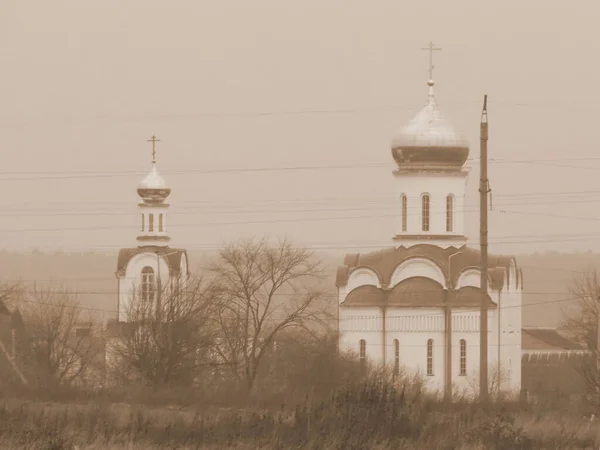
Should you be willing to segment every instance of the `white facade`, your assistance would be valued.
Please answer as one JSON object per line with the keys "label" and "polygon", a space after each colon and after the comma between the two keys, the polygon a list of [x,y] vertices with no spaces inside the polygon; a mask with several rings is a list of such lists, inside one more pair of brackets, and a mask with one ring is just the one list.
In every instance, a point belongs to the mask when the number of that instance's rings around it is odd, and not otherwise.
{"label": "white facade", "polygon": [[[475,395],[479,388],[480,334],[480,252],[467,246],[464,215],[468,170],[463,167],[469,152],[468,141],[453,130],[437,108],[433,91],[433,81],[429,81],[429,97],[424,109],[393,138],[392,154],[398,166],[395,172],[395,247],[362,255],[347,255],[337,274],[340,349],[356,353],[363,361],[421,374],[430,390]],[[521,350],[522,274],[512,257],[490,255],[488,259],[488,371],[490,392],[497,392],[498,388],[505,394],[519,394],[521,386]]]}
{"label": "white facade", "polygon": [[[347,283],[339,286],[339,315],[340,349],[353,352],[361,356],[361,339],[366,343],[364,355],[368,361],[377,364],[386,363],[390,368],[398,364],[404,371],[421,373],[431,391],[443,391],[446,381],[446,338],[450,337],[451,364],[449,368],[453,393],[476,394],[479,384],[479,338],[480,314],[477,306],[455,306],[451,308],[451,330],[446,330],[446,308],[443,304],[437,307],[392,305],[360,306],[345,306],[344,303],[350,293],[363,286],[382,286],[378,274],[371,269],[357,267],[349,271]],[[521,384],[521,319],[522,291],[519,285],[515,263],[511,261],[509,269],[513,276],[507,277],[500,289],[490,289],[489,294],[495,305],[488,308],[488,349],[490,389],[496,389],[499,385],[504,392],[519,393]],[[438,281],[443,270],[432,262],[428,262],[429,267],[419,258],[409,258],[396,268],[385,290],[391,293],[402,281],[417,277],[426,277]],[[467,287],[479,288],[479,269],[465,269],[458,277],[456,289]],[[433,370],[428,371],[428,342],[433,339],[432,354],[429,363]],[[448,289],[444,280],[443,296],[452,295],[452,289]],[[465,341],[466,354],[461,351],[461,340]]]}
{"label": "white facade", "polygon": [[[394,240],[400,242],[406,246],[422,243],[425,238],[430,243],[444,247],[465,245],[467,241],[465,229],[465,205],[466,189],[469,173],[466,169],[454,172],[438,172],[418,173],[398,170],[394,172],[395,184],[395,233]],[[428,196],[430,213],[428,230],[423,230],[423,218],[421,214],[424,196]]]}

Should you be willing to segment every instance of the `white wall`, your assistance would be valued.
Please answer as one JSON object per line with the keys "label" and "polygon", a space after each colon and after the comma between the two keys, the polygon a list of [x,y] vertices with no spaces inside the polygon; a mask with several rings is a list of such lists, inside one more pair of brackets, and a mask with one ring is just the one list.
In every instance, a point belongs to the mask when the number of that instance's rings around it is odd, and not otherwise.
{"label": "white wall", "polygon": [[141,284],[141,272],[144,267],[148,266],[153,268],[157,280],[160,275],[164,287],[169,285],[165,283],[170,282],[169,267],[165,258],[159,256],[155,253],[149,252],[145,252],[134,256],[128,263],[124,276],[119,278],[119,309],[118,313],[119,321],[127,321],[127,309],[131,298],[134,292],[140,288]]}
{"label": "white wall", "polygon": [[[163,204],[156,206],[139,203],[139,229],[138,236],[141,237],[168,237],[168,229],[167,218],[168,206],[167,204]],[[151,240],[146,239],[138,241],[145,245],[154,245],[165,246],[168,241],[163,239]],[[150,219],[151,214],[153,217],[153,232],[149,231]],[[159,224],[159,218],[162,213],[163,219],[162,231],[160,231]],[[144,216],[143,223],[143,231],[142,228],[142,216]]]}
{"label": "white wall", "polygon": [[[424,375],[430,389],[443,389],[445,364],[444,341],[444,313],[442,308],[391,308],[386,309],[385,338],[383,334],[382,311],[380,307],[339,307],[340,349],[359,353],[359,340],[365,339],[367,359],[376,364],[382,364],[384,360],[383,344],[385,339],[385,364],[393,365],[395,357],[394,339],[398,339],[400,344],[400,364],[410,371],[418,371]],[[500,371],[501,389],[518,394],[521,386],[521,336],[522,292],[516,285],[516,272],[513,267],[513,273],[509,278],[510,282],[498,290],[489,289],[490,298],[500,307],[488,309],[488,359],[490,376]],[[480,348],[480,316],[478,308],[453,308],[452,313],[452,382],[454,392],[467,392],[473,394],[478,387]],[[395,271],[389,289],[402,280],[414,276],[425,276],[439,281],[439,268],[429,261],[415,259],[398,267]],[[347,287],[340,287],[339,300],[341,304],[349,292],[362,284],[379,286],[379,279],[372,270],[364,268],[351,272]],[[480,277],[478,269],[464,272],[458,280],[457,288],[468,286],[479,287]],[[434,339],[434,376],[426,376],[426,345],[429,338]],[[460,339],[465,339],[467,343],[467,365],[466,376],[460,375]]]}

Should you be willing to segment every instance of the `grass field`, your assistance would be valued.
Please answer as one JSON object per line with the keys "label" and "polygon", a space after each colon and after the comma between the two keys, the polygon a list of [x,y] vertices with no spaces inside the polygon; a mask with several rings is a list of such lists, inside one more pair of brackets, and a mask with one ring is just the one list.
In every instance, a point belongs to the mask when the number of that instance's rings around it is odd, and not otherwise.
{"label": "grass field", "polygon": [[435,449],[445,450],[456,449],[598,449],[600,444],[600,421],[583,420],[577,408],[523,405],[518,403],[495,403],[486,408],[460,401],[448,405],[414,392],[402,393],[387,384],[373,380],[339,389],[328,398],[259,406],[250,402],[245,406],[230,407],[201,404],[191,400],[182,405],[159,403],[146,396],[146,402],[116,401],[114,396],[72,396],[68,401],[42,400],[39,396],[11,397],[5,396],[0,402],[0,449],[67,449],[270,449],[346,449],[350,450]]}

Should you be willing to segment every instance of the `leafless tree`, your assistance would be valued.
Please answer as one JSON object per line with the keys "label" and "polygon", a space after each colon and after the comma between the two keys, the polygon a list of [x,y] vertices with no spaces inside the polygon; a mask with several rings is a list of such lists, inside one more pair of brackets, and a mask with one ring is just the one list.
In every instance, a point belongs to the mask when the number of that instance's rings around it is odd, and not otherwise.
{"label": "leafless tree", "polygon": [[209,318],[212,314],[214,302],[213,288],[210,283],[204,283],[202,279],[193,279],[180,284],[176,283],[172,286],[159,287],[151,292],[150,298],[142,293],[141,288],[136,288],[127,307],[127,321],[122,323],[116,339],[110,347],[111,370],[119,379],[138,380],[152,387],[190,384],[206,360],[206,355],[213,342],[214,334]]}
{"label": "leafless tree", "polygon": [[584,354],[580,354],[572,363],[573,367],[581,376],[587,392],[587,397],[591,404],[600,407],[600,358],[598,338],[598,329],[600,310],[600,273],[596,270],[591,270],[575,275],[568,286],[568,290],[573,300],[572,306],[567,310],[563,309],[563,319],[560,328],[567,331],[573,339],[589,351]]}
{"label": "leafless tree", "polygon": [[[76,294],[65,289],[54,287],[38,288],[34,286],[33,290],[22,298],[21,307],[26,325],[31,338],[33,358],[33,367],[38,377],[40,382],[48,384],[69,384],[79,380],[100,351],[91,339],[97,330],[95,324],[85,316],[84,311],[81,307]],[[79,336],[76,331],[81,324],[90,332]]]}
{"label": "leafless tree", "polygon": [[286,330],[301,328],[310,332],[312,326],[322,322],[326,309],[324,303],[325,295],[323,290],[315,286],[323,277],[323,270],[320,262],[314,260],[314,254],[307,249],[295,247],[286,239],[271,243],[267,239],[257,240],[250,239],[232,243],[221,249],[216,259],[209,266],[209,272],[213,275],[219,295],[219,309],[215,319],[218,329],[218,345],[213,347],[218,363],[224,364],[239,381],[244,383],[248,391],[252,392],[262,363],[277,337]]}
{"label": "leafless tree", "polygon": [[[501,398],[504,394],[502,390],[505,385],[510,379],[508,371],[496,363],[491,363],[488,368],[488,389],[489,395],[493,398]],[[480,378],[480,371],[478,366],[477,368],[473,370],[470,376],[467,376],[467,389],[462,394],[468,398],[474,398],[478,396],[480,386],[479,382]]]}
{"label": "leafless tree", "polygon": [[600,309],[600,273],[594,269],[574,276],[568,287],[568,290],[573,300],[572,307],[568,310],[563,310],[563,319],[561,328],[568,332],[580,344],[586,348],[593,349],[597,347],[598,325],[598,320]]}

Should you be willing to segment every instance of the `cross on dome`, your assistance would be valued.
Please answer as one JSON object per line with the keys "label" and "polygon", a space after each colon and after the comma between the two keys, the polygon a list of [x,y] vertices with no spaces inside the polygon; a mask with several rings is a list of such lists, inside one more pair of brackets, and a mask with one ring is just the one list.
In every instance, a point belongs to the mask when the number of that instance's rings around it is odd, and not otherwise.
{"label": "cross on dome", "polygon": [[153,135],[147,142],[152,142],[152,159],[153,165],[156,161],[156,147],[155,149],[156,142],[160,142],[160,140],[155,137],[157,136]]}
{"label": "cross on dome", "polygon": [[423,48],[420,50],[428,50],[429,52],[429,81],[428,83],[431,87],[433,84],[433,70],[435,67],[433,63],[433,52],[436,51],[440,51],[443,49],[435,47],[432,41],[431,40],[427,48]]}

